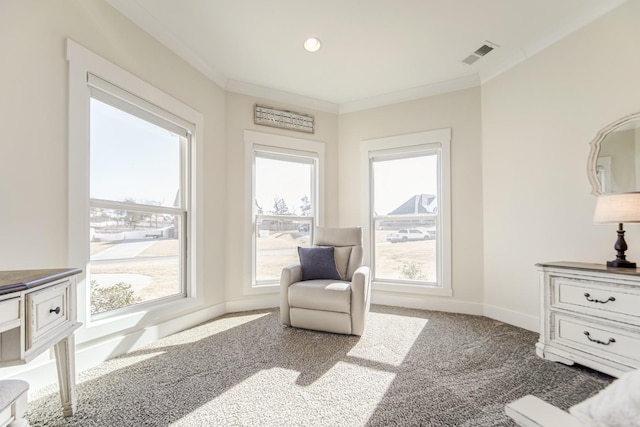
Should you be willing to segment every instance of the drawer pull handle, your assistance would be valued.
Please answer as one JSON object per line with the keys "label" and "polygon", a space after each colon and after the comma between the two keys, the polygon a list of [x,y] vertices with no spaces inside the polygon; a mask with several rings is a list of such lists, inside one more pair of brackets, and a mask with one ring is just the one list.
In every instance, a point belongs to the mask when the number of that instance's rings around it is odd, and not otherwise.
{"label": "drawer pull handle", "polygon": [[594,339],[590,337],[590,333],[588,331],[584,331],[584,333],[590,341],[598,344],[605,345],[611,345],[609,344],[614,343],[617,341],[613,338],[609,338],[608,342],[604,342],[597,339]]}
{"label": "drawer pull handle", "polygon": [[615,298],[614,297],[610,297],[606,300],[600,300],[592,298],[591,297],[589,293],[585,293],[584,295],[587,300],[587,301],[591,302],[600,303],[604,304],[608,302],[614,302],[615,300]]}
{"label": "drawer pull handle", "polygon": [[54,309],[50,309],[49,313],[55,313],[56,315],[60,313],[61,309],[59,306]]}

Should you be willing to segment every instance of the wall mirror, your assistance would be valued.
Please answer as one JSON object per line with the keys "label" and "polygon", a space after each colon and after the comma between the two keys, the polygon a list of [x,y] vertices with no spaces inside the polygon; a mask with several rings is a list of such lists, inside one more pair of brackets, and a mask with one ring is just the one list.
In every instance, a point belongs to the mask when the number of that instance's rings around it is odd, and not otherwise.
{"label": "wall mirror", "polygon": [[591,148],[588,160],[587,169],[589,180],[592,186],[592,194],[597,195],[609,193],[618,193],[636,191],[640,191],[640,113],[636,113],[617,120],[598,132],[595,138],[590,144]]}

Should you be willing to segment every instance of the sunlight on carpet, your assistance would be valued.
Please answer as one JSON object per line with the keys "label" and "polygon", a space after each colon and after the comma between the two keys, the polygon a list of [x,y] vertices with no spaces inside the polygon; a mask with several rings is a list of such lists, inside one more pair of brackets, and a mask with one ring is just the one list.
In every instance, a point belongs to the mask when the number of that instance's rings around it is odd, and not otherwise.
{"label": "sunlight on carpet", "polygon": [[[348,354],[350,356],[395,366],[400,366],[415,343],[415,341],[422,332],[429,319],[401,316],[390,314],[384,314],[380,313],[375,316],[371,316],[370,323],[375,323],[379,330],[391,332],[375,335],[368,335],[359,341]],[[397,333],[400,329],[403,333]]]}
{"label": "sunlight on carpet", "polygon": [[189,334],[177,333],[161,339],[146,346],[146,348],[168,347],[175,345],[182,345],[199,341],[217,334],[228,332],[240,326],[248,324],[271,314],[269,313],[252,313],[220,318],[216,319],[215,322],[209,322],[189,329]]}
{"label": "sunlight on carpet", "polygon": [[181,426],[206,425],[207,420],[214,419],[222,425],[289,425],[294,419],[297,425],[315,425],[320,420],[341,420],[347,425],[363,425],[373,413],[395,377],[394,373],[384,372],[369,368],[356,366],[351,363],[338,362],[310,385],[297,385],[296,381],[300,373],[289,369],[273,368],[260,371],[171,424],[173,426]]}
{"label": "sunlight on carpet", "polygon": [[[166,354],[166,351],[158,351],[142,354],[126,354],[117,359],[117,368],[121,369],[144,363],[159,356]],[[78,376],[77,383],[80,384],[86,381],[96,379],[102,376],[111,374],[114,368],[115,362],[107,361],[91,369],[91,374],[82,373]]]}
{"label": "sunlight on carpet", "polygon": [[535,355],[536,334],[485,317],[378,306],[372,306],[365,332],[361,337],[333,334],[281,326],[278,310],[270,310],[228,314],[103,363],[79,375],[77,412],[72,419],[63,419],[56,386],[47,387],[48,394],[31,395],[26,416],[32,427],[112,427],[146,425],[186,427],[203,425],[232,426],[376,426],[403,425],[485,427],[508,424],[503,405],[527,394],[533,394],[565,409],[598,391],[610,382],[610,378],[598,373],[543,360]]}

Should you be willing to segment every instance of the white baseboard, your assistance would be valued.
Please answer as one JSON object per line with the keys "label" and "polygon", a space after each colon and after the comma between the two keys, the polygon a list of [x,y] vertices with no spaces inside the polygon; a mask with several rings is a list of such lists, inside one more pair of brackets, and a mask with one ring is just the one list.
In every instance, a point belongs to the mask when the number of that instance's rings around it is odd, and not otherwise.
{"label": "white baseboard", "polygon": [[479,303],[453,300],[449,298],[410,295],[392,294],[388,293],[374,292],[372,295],[372,303],[376,304],[401,307],[438,311],[476,315],[484,315],[483,304]]}
{"label": "white baseboard", "polygon": [[280,307],[280,296],[277,294],[265,294],[240,300],[228,301],[226,303],[226,312],[231,313],[272,308]]}
{"label": "white baseboard", "polygon": [[539,332],[539,317],[533,316],[499,307],[484,304],[484,311],[483,315],[489,318],[513,325],[525,329],[535,332]]}

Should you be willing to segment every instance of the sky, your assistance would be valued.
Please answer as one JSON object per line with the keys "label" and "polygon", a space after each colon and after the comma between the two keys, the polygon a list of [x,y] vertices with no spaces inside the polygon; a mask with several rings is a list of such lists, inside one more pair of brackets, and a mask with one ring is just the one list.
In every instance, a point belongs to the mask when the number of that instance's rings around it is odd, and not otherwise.
{"label": "sky", "polygon": [[428,194],[437,195],[437,155],[424,156],[373,162],[374,186],[374,212],[379,215],[385,215],[394,210],[415,195]]}
{"label": "sky", "polygon": [[274,202],[274,198],[283,198],[292,214],[301,214],[300,206],[302,205],[301,199],[305,196],[311,197],[311,181],[312,165],[310,164],[259,157],[256,157],[256,175],[255,192],[257,204],[263,209],[263,214],[270,214],[273,209]]}
{"label": "sky", "polygon": [[[384,215],[389,213],[415,195],[424,194],[437,194],[437,158],[435,154],[426,156],[380,161],[374,161],[374,178],[375,188],[374,199],[376,213]],[[292,213],[299,214],[300,199],[305,195],[311,195],[311,165],[281,160],[258,157],[256,161],[256,183],[255,188],[257,204],[262,207],[265,214],[269,214],[273,208],[274,198],[283,198]]]}
{"label": "sky", "polygon": [[173,206],[180,182],[180,137],[163,128],[145,121],[95,99],[91,99],[90,156],[91,160],[90,175],[91,198],[119,201],[131,199],[139,203],[150,202],[164,206]]}
{"label": "sky", "polygon": [[[163,206],[173,206],[180,182],[180,137],[163,128],[145,121],[95,99],[91,99],[91,198],[119,201],[133,200],[139,203],[159,204]],[[387,214],[415,195],[424,194],[437,194],[437,155],[415,157],[389,160],[377,160],[373,162],[374,182],[374,209],[377,214],[383,215]],[[275,198],[283,198],[292,214],[301,214],[301,199],[305,196],[311,196],[312,164],[258,157],[256,161],[256,201],[266,215],[272,212]]]}

